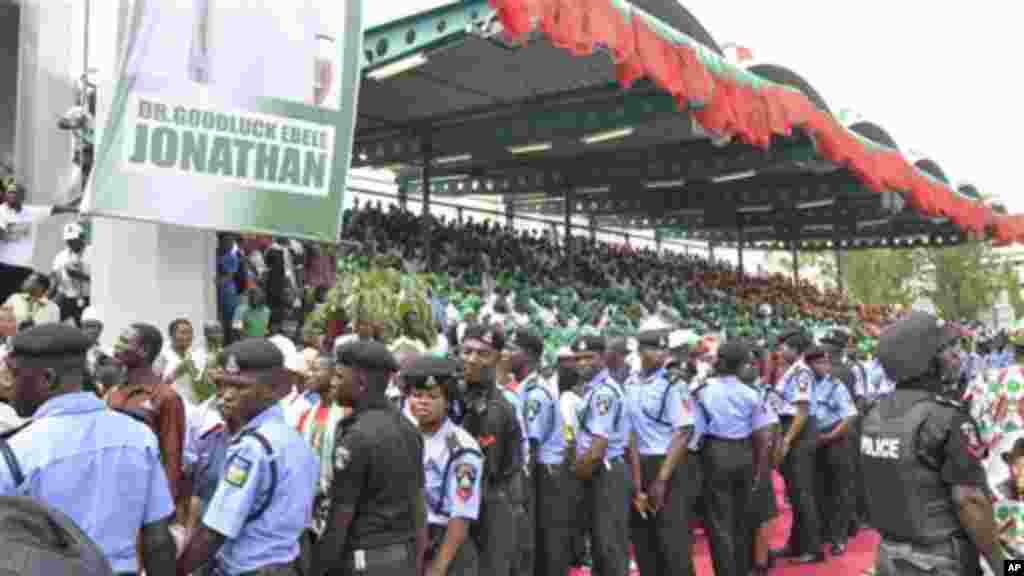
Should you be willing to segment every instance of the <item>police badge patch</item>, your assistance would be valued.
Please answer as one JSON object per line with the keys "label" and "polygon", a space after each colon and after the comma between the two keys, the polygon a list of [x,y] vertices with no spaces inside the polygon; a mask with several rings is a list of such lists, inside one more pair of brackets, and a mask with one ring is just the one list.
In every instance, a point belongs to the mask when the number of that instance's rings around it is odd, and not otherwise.
{"label": "police badge patch", "polygon": [[539,400],[533,399],[528,402],[526,409],[526,415],[529,420],[533,420],[539,414],[541,405]]}
{"label": "police badge patch", "polygon": [[455,468],[456,488],[456,492],[457,496],[461,502],[468,502],[473,495],[474,491],[474,485],[476,478],[476,470],[471,464],[465,463],[461,463]]}
{"label": "police badge patch", "polygon": [[351,453],[347,448],[339,444],[335,450],[334,459],[334,466],[336,470],[344,470],[347,466],[351,459]]}
{"label": "police badge patch", "polygon": [[244,486],[248,479],[250,471],[252,467],[252,462],[240,456],[234,456],[228,464],[224,479],[228,484],[239,488]]}
{"label": "police badge patch", "polygon": [[599,414],[603,416],[608,414],[610,410],[611,404],[611,399],[607,397],[598,397],[596,403],[597,409]]}
{"label": "police badge patch", "polygon": [[227,358],[225,365],[225,370],[227,373],[236,374],[240,372],[239,366],[236,358],[233,354]]}

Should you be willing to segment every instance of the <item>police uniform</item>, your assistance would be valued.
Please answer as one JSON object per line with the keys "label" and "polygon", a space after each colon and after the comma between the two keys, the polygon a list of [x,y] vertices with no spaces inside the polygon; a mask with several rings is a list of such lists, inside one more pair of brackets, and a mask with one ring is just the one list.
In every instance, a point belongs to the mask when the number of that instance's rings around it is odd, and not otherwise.
{"label": "police uniform", "polygon": [[[651,483],[655,481],[676,435],[693,426],[692,412],[685,405],[679,386],[670,381],[664,367],[646,374],[640,373],[626,390],[632,430],[640,462],[642,486],[635,488],[646,492]],[[642,515],[635,509],[631,510],[631,535],[641,576],[656,576],[664,574],[693,574],[690,530],[689,495],[695,488],[688,484],[685,469],[687,459],[685,453],[667,484],[663,508],[656,514],[646,513]],[[663,350],[668,348],[668,335],[666,331],[647,331],[636,336],[639,349]]]}
{"label": "police uniform", "polygon": [[[430,436],[423,435],[424,447],[423,458],[429,544],[426,559],[429,565],[437,556],[445,539],[450,520],[462,519],[471,525],[479,519],[483,470],[483,455],[477,443],[470,434],[446,417],[439,429]],[[447,383],[447,396],[450,403],[456,393],[454,383],[458,370],[457,364],[451,360],[437,357],[423,356],[412,361],[402,373],[409,386],[409,393],[416,389],[428,389]],[[472,538],[466,538],[459,548],[446,573],[452,576],[478,576],[478,551]]]}
{"label": "police uniform", "polygon": [[[831,544],[833,555],[843,554],[849,536],[853,507],[851,479],[854,471],[847,435],[818,448],[816,452],[816,500],[819,510],[819,523],[823,530],[823,541]],[[820,436],[831,433],[846,420],[854,418],[857,414],[850,395],[847,382],[852,379],[849,369],[840,364],[834,367],[832,374],[821,379],[814,385],[815,403],[815,419]],[[826,355],[823,350],[817,354]],[[809,354],[808,361],[814,360]]]}
{"label": "police uniform", "polygon": [[[532,487],[535,543],[534,572],[537,576],[562,576],[568,573],[571,561],[571,551],[568,545],[571,533],[570,518],[573,492],[569,477],[570,471],[566,465],[566,439],[563,433],[564,423],[557,390],[553,384],[535,371],[524,379],[526,403],[526,430],[531,444],[534,448],[534,456],[531,460],[532,472],[530,476]],[[520,332],[517,336],[518,345],[538,356],[543,353],[543,342],[533,334]]]}
{"label": "police uniform", "polygon": [[[881,535],[876,570],[879,576],[930,574],[934,575],[975,574],[978,570],[978,551],[966,536],[951,494],[954,486],[970,486],[985,490],[986,477],[980,463],[979,442],[976,424],[959,404],[937,394],[939,385],[928,373],[936,356],[954,337],[932,315],[914,312],[881,335],[878,354],[887,373],[901,383],[891,396],[881,400],[864,418],[860,451],[868,491],[871,522]],[[920,388],[903,386],[913,380],[918,380]]]}
{"label": "police uniform", "polygon": [[[808,555],[819,561],[823,553],[818,509],[815,500],[815,457],[818,436],[813,390],[816,379],[812,370],[801,357],[784,373],[781,379],[783,403],[779,416],[784,436],[798,413],[798,404],[808,404],[807,419],[798,435],[793,441],[780,468],[786,483],[787,495],[792,507],[792,523],[785,553],[809,561]],[[803,334],[792,332],[783,336],[781,343],[793,338],[807,338]]]}
{"label": "police uniform", "polygon": [[[97,544],[116,573],[132,574],[138,571],[137,539],[140,528],[172,518],[175,511],[166,477],[161,465],[157,440],[148,427],[129,416],[111,410],[91,392],[73,392],[53,396],[37,409],[29,422],[0,436],[0,495],[29,497],[66,514]],[[19,333],[13,340],[12,357],[19,366],[49,368],[80,360],[84,370],[86,352],[92,344],[80,330],[64,325],[44,324]]]}
{"label": "police uniform", "polygon": [[[703,489],[706,500],[705,526],[708,534],[715,574],[747,574],[751,570],[754,526],[749,516],[755,472],[754,451],[752,439],[754,432],[773,425],[773,421],[765,410],[760,395],[733,375],[712,377],[694,391],[694,398],[697,408],[695,415],[695,440],[698,444],[702,462]],[[738,342],[726,342],[719,351],[719,363],[738,363],[749,361],[750,351],[746,345]],[[761,478],[765,483],[770,478]]]}
{"label": "police uniform", "polygon": [[[329,497],[326,501],[326,529],[319,546],[313,574],[364,574],[368,576],[412,576],[416,571],[416,531],[420,520],[422,495],[424,486],[423,443],[420,433],[386,398],[385,390],[373,391],[371,397],[353,408],[352,414],[339,422],[334,457],[335,468]],[[337,349],[337,364],[375,371],[398,371],[399,367],[392,354],[381,344],[370,341],[353,341]],[[334,523],[341,510],[352,514],[351,522],[343,534]]]}
{"label": "police uniform", "polygon": [[852,485],[854,504],[854,514],[851,531],[851,537],[858,531],[860,526],[865,525],[868,519],[867,498],[861,466],[861,459],[859,450],[863,417],[873,404],[875,400],[874,396],[868,386],[868,375],[866,363],[856,358],[849,358],[846,363],[852,374],[853,380],[853,399],[858,415],[852,427],[850,438],[848,443],[852,456],[853,472]]}
{"label": "police uniform", "polygon": [[[319,466],[313,453],[297,431],[287,425],[283,411],[278,403],[273,403],[241,427],[226,450],[224,472],[201,520],[205,527],[225,537],[225,542],[212,563],[213,574],[231,576],[256,574],[265,575],[290,575],[299,573],[300,537],[311,523],[314,492],[319,476]],[[260,372],[283,368],[283,357],[277,347],[265,339],[248,339],[233,344],[225,350],[225,379],[237,377],[246,372]]]}
{"label": "police uniform", "polygon": [[[584,503],[588,510],[591,526],[594,572],[602,576],[620,576],[626,574],[629,566],[629,510],[626,466],[624,456],[630,432],[629,408],[623,390],[605,369],[587,383],[577,413],[579,423],[576,451],[577,464],[590,449],[595,437],[607,438],[607,448],[603,462],[596,464],[592,477],[582,483]],[[586,352],[605,353],[604,338],[589,336],[578,340],[575,348],[578,353]]]}

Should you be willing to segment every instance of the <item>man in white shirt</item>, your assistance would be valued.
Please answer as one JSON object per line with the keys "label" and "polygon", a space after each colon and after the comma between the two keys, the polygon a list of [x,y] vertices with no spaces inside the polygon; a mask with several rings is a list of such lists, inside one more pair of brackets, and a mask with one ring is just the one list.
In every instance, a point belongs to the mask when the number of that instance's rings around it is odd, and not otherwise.
{"label": "man in white shirt", "polygon": [[34,224],[43,219],[52,215],[78,212],[72,204],[55,206],[45,205],[24,205],[26,190],[20,185],[9,185],[4,193],[3,202],[0,206],[0,299],[5,300],[20,289],[25,281],[32,273],[31,265],[34,245]]}
{"label": "man in white shirt", "polygon": [[89,303],[91,274],[90,259],[91,252],[84,239],[84,230],[78,223],[72,222],[65,226],[63,236],[66,246],[54,259],[52,270],[53,280],[56,296],[55,300],[60,310],[60,321],[64,322],[70,319],[74,321],[75,325],[81,327],[81,315]]}
{"label": "man in white shirt", "polygon": [[59,322],[60,312],[58,306],[46,297],[51,287],[49,276],[33,272],[25,282],[21,291],[10,296],[6,301],[3,306],[11,309],[14,313],[18,328],[23,327],[30,322],[34,325]]}

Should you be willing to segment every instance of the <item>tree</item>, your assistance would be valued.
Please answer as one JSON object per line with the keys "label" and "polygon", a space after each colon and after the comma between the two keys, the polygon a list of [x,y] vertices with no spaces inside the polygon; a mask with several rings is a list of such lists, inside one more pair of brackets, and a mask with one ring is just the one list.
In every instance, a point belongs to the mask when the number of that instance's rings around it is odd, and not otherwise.
{"label": "tree", "polygon": [[1003,274],[1004,288],[1006,289],[1009,303],[1014,312],[1014,318],[1019,319],[1024,318],[1024,297],[1021,290],[1021,279],[1016,269],[1011,263],[1008,262],[1003,264]]}
{"label": "tree", "polygon": [[858,303],[879,305],[888,304],[903,306],[910,306],[919,294],[920,276],[920,261],[911,250],[878,249],[873,250],[845,252],[841,254],[843,286],[850,299]]}
{"label": "tree", "polygon": [[990,308],[1006,285],[1005,276],[993,264],[994,257],[991,245],[986,242],[970,242],[960,246],[949,248],[931,248],[919,250],[917,254],[922,267],[930,277],[921,293],[931,300],[941,317],[950,321],[977,320],[982,312]]}

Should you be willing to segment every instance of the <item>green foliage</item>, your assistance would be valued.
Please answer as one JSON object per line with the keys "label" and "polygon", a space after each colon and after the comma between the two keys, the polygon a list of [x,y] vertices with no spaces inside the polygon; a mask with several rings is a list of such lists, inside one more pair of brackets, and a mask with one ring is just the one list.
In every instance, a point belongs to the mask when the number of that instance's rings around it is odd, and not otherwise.
{"label": "green foliage", "polygon": [[922,290],[922,294],[930,299],[941,316],[948,320],[977,320],[983,311],[991,308],[999,294],[1005,287],[1005,277],[992,267],[993,253],[991,245],[986,242],[971,242],[960,246],[940,249],[936,248],[922,249],[916,253],[930,277]]}
{"label": "green foliage", "polygon": [[1009,302],[1014,311],[1014,317],[1018,319],[1024,318],[1024,297],[1021,290],[1021,280],[1020,276],[1012,264],[1006,263],[1003,267],[1003,276],[1004,286],[1007,291]]}
{"label": "green foliage", "polygon": [[844,289],[852,300],[859,303],[876,305],[889,304],[904,306],[912,304],[918,295],[921,276],[920,260],[912,250],[897,250],[884,249],[878,250],[845,252],[841,256]]}

